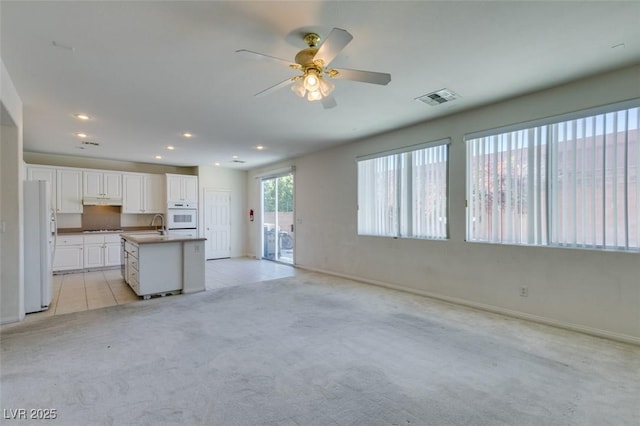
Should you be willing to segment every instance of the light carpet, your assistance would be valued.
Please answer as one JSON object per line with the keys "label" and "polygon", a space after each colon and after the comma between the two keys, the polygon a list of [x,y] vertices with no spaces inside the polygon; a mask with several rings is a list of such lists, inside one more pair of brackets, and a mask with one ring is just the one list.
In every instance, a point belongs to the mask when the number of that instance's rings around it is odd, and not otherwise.
{"label": "light carpet", "polygon": [[[5,424],[124,425],[614,425],[640,425],[640,351],[638,347],[522,321],[321,274],[303,273],[296,277],[225,288],[189,295],[181,295],[48,318],[1,329],[1,406]],[[56,409],[55,421],[7,420],[8,409]]]}

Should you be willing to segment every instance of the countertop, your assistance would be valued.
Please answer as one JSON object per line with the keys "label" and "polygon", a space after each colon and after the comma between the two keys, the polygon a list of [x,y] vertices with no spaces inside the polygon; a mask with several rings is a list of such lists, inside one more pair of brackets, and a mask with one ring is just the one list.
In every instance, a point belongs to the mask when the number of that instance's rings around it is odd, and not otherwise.
{"label": "countertop", "polygon": [[80,228],[59,228],[57,232],[59,236],[74,235],[90,235],[111,234],[134,233],[156,233],[157,229],[153,227],[124,227],[117,230],[91,231],[86,231]]}
{"label": "countertop", "polygon": [[177,236],[162,235],[150,233],[149,234],[131,233],[120,233],[121,237],[126,240],[138,245],[145,244],[171,243],[182,242],[205,241],[207,238],[199,237]]}

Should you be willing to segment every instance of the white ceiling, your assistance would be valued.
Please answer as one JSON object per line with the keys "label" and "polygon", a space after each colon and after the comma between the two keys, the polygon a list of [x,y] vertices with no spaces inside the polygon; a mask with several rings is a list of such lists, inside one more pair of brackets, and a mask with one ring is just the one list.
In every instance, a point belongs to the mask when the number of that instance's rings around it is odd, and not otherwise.
{"label": "white ceiling", "polygon": [[[251,168],[374,134],[566,82],[574,79],[640,61],[640,2],[494,2],[368,1],[274,2],[266,1],[142,2],[132,1],[82,2],[56,1],[34,2],[1,0],[0,7],[1,56],[24,103],[24,148],[29,151],[186,166],[220,164],[226,167]],[[252,61],[234,53],[242,48],[292,60],[298,50],[306,47],[301,36],[312,30],[325,37],[333,27],[347,29],[355,38],[337,57],[331,66],[392,73],[392,81],[387,87],[337,79],[334,94],[339,106],[328,110],[295,96],[287,87],[259,99],[252,95],[295,74],[284,65],[266,61]],[[462,96],[459,100],[433,108],[413,98],[447,87]],[[82,149],[75,132],[82,132],[101,146]],[[88,122],[80,122],[72,115],[83,111],[94,118]],[[185,130],[196,136],[189,140],[180,137]],[[231,163],[235,154],[246,164]]]}

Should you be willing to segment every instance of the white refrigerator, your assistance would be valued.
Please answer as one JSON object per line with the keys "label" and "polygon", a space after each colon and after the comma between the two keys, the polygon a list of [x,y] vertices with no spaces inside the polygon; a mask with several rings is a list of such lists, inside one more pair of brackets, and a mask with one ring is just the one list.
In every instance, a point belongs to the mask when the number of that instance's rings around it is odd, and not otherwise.
{"label": "white refrigerator", "polygon": [[52,207],[49,184],[45,181],[25,181],[23,194],[24,230],[24,297],[25,313],[37,312],[48,309],[52,298],[52,258],[55,245],[55,213]]}

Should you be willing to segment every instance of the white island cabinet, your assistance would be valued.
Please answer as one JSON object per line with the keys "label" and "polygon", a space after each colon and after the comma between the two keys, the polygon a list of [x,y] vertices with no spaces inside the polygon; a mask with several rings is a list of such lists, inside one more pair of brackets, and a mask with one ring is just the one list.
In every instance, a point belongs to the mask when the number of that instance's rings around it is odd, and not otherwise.
{"label": "white island cabinet", "polygon": [[124,244],[125,255],[124,278],[137,295],[146,299],[154,295],[162,295],[180,293],[189,293],[205,290],[204,279],[205,260],[204,253],[204,244],[205,238],[198,238],[178,236],[144,235],[133,235],[121,234]]}

